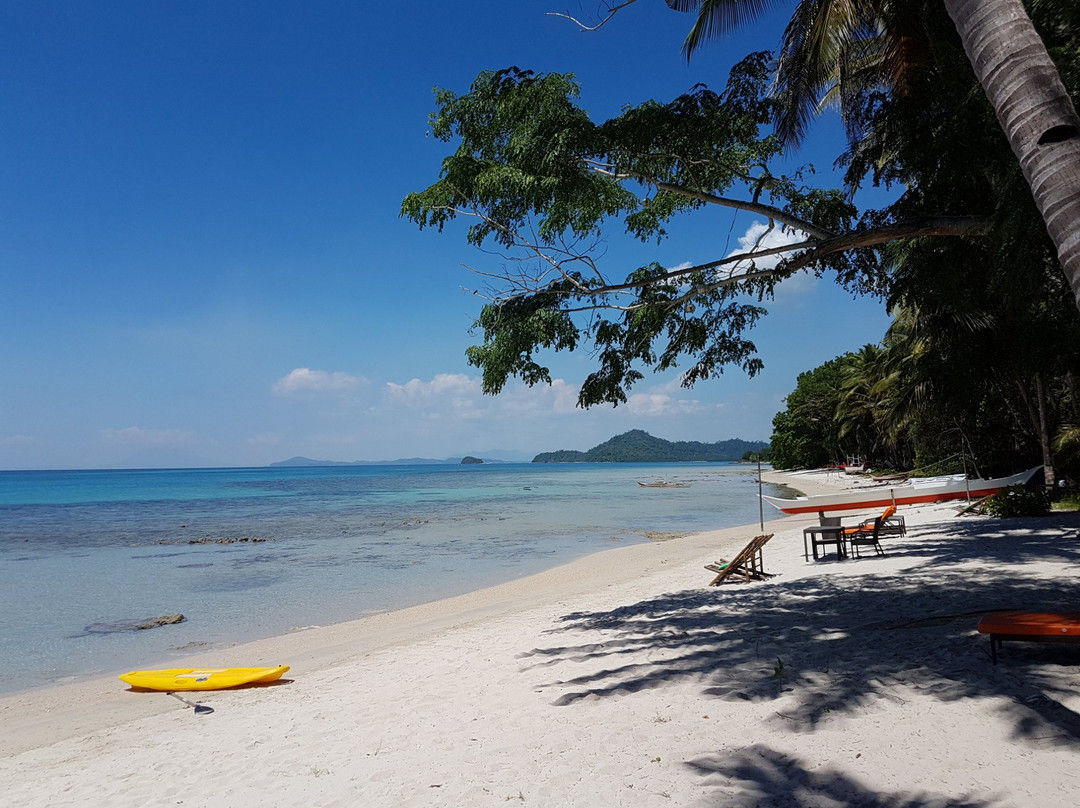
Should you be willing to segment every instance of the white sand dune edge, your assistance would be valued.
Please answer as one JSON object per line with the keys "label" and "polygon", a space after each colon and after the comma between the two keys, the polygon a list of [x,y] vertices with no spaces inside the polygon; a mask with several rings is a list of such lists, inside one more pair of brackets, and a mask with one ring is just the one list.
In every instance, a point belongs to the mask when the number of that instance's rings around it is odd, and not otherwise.
{"label": "white sand dune edge", "polygon": [[[990,609],[1080,610],[1080,519],[1072,515],[1033,520],[954,519],[955,506],[904,508],[910,535],[886,540],[887,557],[804,562],[801,527],[812,520],[792,517],[767,524],[766,569],[779,575],[767,582],[710,588],[703,564],[734,552],[760,530],[754,526],[611,550],[528,579],[408,610],[237,647],[233,655],[196,658],[193,664],[290,664],[289,682],[272,687],[190,694],[216,712],[202,717],[163,694],[133,693],[113,678],[0,699],[0,804],[16,806],[148,805],[463,806],[520,802],[546,806],[1073,806],[1080,791],[1080,646],[1007,643],[998,666],[991,666],[987,639],[974,632],[979,614]],[[806,475],[791,480],[801,489],[837,482]]]}

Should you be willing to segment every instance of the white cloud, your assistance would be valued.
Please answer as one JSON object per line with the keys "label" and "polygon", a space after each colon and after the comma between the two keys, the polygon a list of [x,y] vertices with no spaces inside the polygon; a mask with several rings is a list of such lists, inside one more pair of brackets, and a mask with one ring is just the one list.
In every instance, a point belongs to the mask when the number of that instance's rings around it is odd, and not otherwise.
{"label": "white cloud", "polygon": [[462,420],[472,420],[485,415],[485,408],[479,379],[461,374],[438,374],[428,382],[415,378],[403,384],[388,383],[385,388],[388,403],[391,409],[403,407],[423,418],[435,420],[449,419]]}
{"label": "white cloud", "polygon": [[530,387],[518,381],[510,381],[497,397],[483,394],[481,377],[462,374],[439,374],[427,381],[415,378],[403,383],[386,383],[382,401],[365,415],[387,419],[397,418],[401,413],[408,413],[413,422],[466,423],[482,420],[489,425],[499,422],[518,425],[537,422],[553,416],[566,415],[575,411],[579,391],[578,387],[556,378],[550,385],[542,384]]}
{"label": "white cloud", "polygon": [[561,415],[572,413],[576,410],[580,388],[561,379],[554,379],[550,385],[542,384],[530,387],[519,381],[509,385],[497,398],[503,400],[503,408],[514,415],[547,413]]}
{"label": "white cloud", "polygon": [[[447,457],[496,449],[533,452],[564,448],[587,448],[630,429],[640,428],[667,439],[713,440],[734,436],[716,432],[723,407],[700,393],[691,396],[674,373],[654,379],[658,384],[642,383],[631,393],[626,404],[616,407],[601,405],[585,411],[576,407],[580,386],[561,378],[531,387],[511,379],[499,396],[483,395],[481,376],[461,373],[444,373],[425,378],[417,377],[370,387],[370,397],[351,396],[338,399],[341,408],[304,412],[309,420],[302,436],[282,424],[249,442],[270,454],[296,454],[336,460],[387,459],[416,456]],[[281,434],[281,443],[274,445],[272,435]]]}
{"label": "white cloud", "polygon": [[[386,385],[387,414],[392,414],[395,409],[406,409],[422,418],[468,420],[479,418],[517,420],[567,415],[580,411],[577,405],[580,388],[561,379],[554,379],[550,385],[541,384],[531,387],[516,381],[510,382],[498,396],[485,396],[481,388],[481,379],[460,374],[440,374],[427,381],[413,379],[403,384],[390,383]],[[710,408],[695,399],[681,397],[684,391],[677,378],[667,383],[630,394],[623,412],[635,416],[659,417],[700,413]]]}
{"label": "white cloud", "polygon": [[190,431],[171,429],[166,430],[146,429],[138,427],[128,427],[126,428],[108,428],[101,431],[101,439],[105,444],[127,447],[177,447],[190,445],[195,437],[195,433]]}
{"label": "white cloud", "polygon": [[[805,233],[776,225],[770,230],[768,224],[756,220],[739,239],[739,247],[729,255],[735,255],[755,251],[771,249],[801,242],[807,238]],[[809,291],[818,282],[816,276],[809,272],[800,272],[787,279],[777,287],[778,297],[781,293],[802,295]],[[791,253],[764,256],[753,261],[758,270],[774,268],[782,258]],[[741,261],[735,264],[726,266],[719,271],[725,275],[730,272],[739,273],[749,271],[750,261]]]}
{"label": "white cloud", "polygon": [[[727,258],[748,253],[764,251],[795,244],[805,241],[807,237],[804,232],[777,225],[771,227],[763,221],[754,221],[738,239],[738,247],[727,254]],[[787,279],[777,287],[776,297],[802,296],[811,290],[819,280],[812,272],[799,272]],[[722,279],[743,274],[751,269],[751,260],[741,260],[735,263],[722,265],[715,270],[716,277]],[[753,265],[759,271],[775,268],[782,258],[790,255],[790,253],[776,253],[753,259]],[[677,271],[690,268],[695,265],[687,260],[679,264],[668,267],[668,271]]]}
{"label": "white cloud", "polygon": [[651,392],[649,393],[634,393],[628,396],[627,407],[630,413],[636,416],[653,417],[658,417],[693,414],[702,412],[708,408],[700,402],[692,399],[681,399],[664,392]]}
{"label": "white cloud", "polygon": [[464,424],[492,417],[492,403],[482,394],[480,378],[460,374],[438,374],[429,380],[412,379],[402,384],[389,382],[384,386],[381,400],[366,414],[385,420],[395,420],[403,416],[411,423],[404,428],[414,430],[422,423],[437,425],[440,430],[454,423]]}
{"label": "white cloud", "polygon": [[287,397],[313,397],[317,395],[338,395],[350,392],[366,383],[365,378],[341,372],[330,372],[305,368],[296,368],[273,385],[273,393],[278,396]]}
{"label": "white cloud", "polygon": [[479,395],[481,391],[479,378],[459,374],[439,374],[426,382],[415,378],[403,384],[388,383],[386,387],[391,400],[413,406],[438,400],[457,399]]}
{"label": "white cloud", "polygon": [[[739,239],[739,248],[730,254],[735,254],[776,248],[798,243],[805,240],[806,236],[803,232],[775,225],[771,228],[764,222],[754,222]],[[779,254],[762,257],[754,261],[758,268],[770,268],[775,266],[783,255]]]}

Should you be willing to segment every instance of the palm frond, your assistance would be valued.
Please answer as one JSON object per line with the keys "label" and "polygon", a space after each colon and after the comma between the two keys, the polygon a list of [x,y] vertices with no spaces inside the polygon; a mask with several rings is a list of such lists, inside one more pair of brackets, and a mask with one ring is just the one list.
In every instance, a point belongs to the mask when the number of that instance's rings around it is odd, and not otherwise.
{"label": "palm frond", "polygon": [[683,55],[689,61],[693,53],[706,41],[730,32],[754,20],[782,0],[666,0],[669,7],[681,12],[697,12],[697,17],[683,44]]}

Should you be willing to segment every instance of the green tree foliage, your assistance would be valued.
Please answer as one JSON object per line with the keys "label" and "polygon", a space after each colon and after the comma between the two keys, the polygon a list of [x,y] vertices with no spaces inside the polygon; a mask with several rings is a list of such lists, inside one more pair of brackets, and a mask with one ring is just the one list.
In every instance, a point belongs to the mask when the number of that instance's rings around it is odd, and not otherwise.
{"label": "green tree foliage", "polygon": [[787,410],[778,413],[773,420],[773,433],[770,443],[770,458],[774,467],[783,469],[817,467],[843,459],[836,413],[841,399],[845,373],[845,358],[841,357],[830,361],[812,370],[799,374],[795,390],[786,399]]}
{"label": "green tree foliage", "polygon": [[[768,298],[775,283],[797,270],[834,271],[839,282],[855,292],[885,293],[897,319],[882,343],[845,358],[828,395],[793,395],[775,423],[774,463],[809,466],[851,454],[887,458],[893,466],[923,465],[962,451],[995,468],[1039,452],[1050,469],[1053,436],[1061,425],[1080,422],[1075,380],[1080,366],[1080,323],[1040,214],[940,0],[796,3],[811,16],[785,56],[791,92],[838,94],[851,141],[843,158],[849,191],[871,182],[903,190],[893,206],[859,215],[843,194],[804,186],[799,175],[781,178],[768,169],[780,146],[766,128],[781,106],[765,92],[772,66],[758,53],[737,66],[721,94],[701,87],[667,104],[649,102],[597,123],[577,105],[578,89],[571,76],[539,75],[516,69],[480,75],[467,95],[438,91],[433,134],[455,145],[436,184],[405,199],[402,212],[422,227],[443,227],[458,217],[469,219],[468,240],[479,247],[502,250],[511,269],[493,275],[478,322],[484,343],[469,350],[469,361],[482,369],[485,391],[497,393],[512,375],[532,384],[551,380],[539,352],[593,348],[600,367],[583,383],[579,403],[621,402],[647,366],[662,370],[688,365],[683,377],[688,386],[734,365],[753,375],[762,365],[746,333],[764,310],[751,302]],[[763,249],[674,271],[653,263],[611,270],[592,247],[614,225],[646,243],[664,238],[670,220],[708,205],[740,206],[804,237],[770,269]],[[1069,90],[1076,94],[1080,75],[1078,5],[1061,0],[1032,0],[1028,5]],[[687,7],[757,12],[764,3],[680,3]],[[848,37],[846,44],[828,41],[811,32]],[[816,42],[825,52],[796,54]],[[796,129],[807,110],[795,104]]]}
{"label": "green tree foliage", "polygon": [[[1001,313],[964,314],[946,306],[933,309],[899,308],[881,346],[867,346],[799,376],[797,388],[787,399],[787,409],[774,417],[773,464],[786,467],[819,466],[855,455],[871,460],[874,465],[903,469],[918,469],[925,474],[969,471],[992,477],[1041,462],[1053,470],[1058,453],[1070,475],[1076,467],[1076,431],[1065,426],[1052,446],[1050,438],[1062,427],[1077,400],[1071,372],[1053,372],[1062,361],[1053,348],[1012,330]],[[1037,317],[1030,325],[1036,334],[1042,333]]]}
{"label": "green tree foliage", "polygon": [[1024,486],[1014,485],[1001,490],[989,497],[984,507],[988,513],[1003,518],[1041,516],[1048,514],[1050,510],[1050,502],[1045,490],[1028,490]]}
{"label": "green tree foliage", "polygon": [[[775,123],[778,135],[787,145],[800,142],[814,117],[824,108],[837,108],[855,139],[848,113],[853,101],[866,92],[881,90],[906,94],[906,70],[924,57],[931,43],[923,28],[918,3],[889,0],[791,0],[791,18],[781,37],[775,72],[774,95],[777,102]],[[665,0],[671,8],[696,15],[682,50],[687,60],[709,40],[729,34],[765,13],[773,0]]]}
{"label": "green tree foliage", "polygon": [[651,435],[641,430],[630,430],[586,451],[564,450],[542,453],[536,456],[532,462],[712,462],[739,460],[746,453],[763,452],[767,447],[767,443],[734,439],[710,443],[691,441],[671,442]]}
{"label": "green tree foliage", "polygon": [[[969,233],[977,224],[965,217],[889,223],[882,229],[858,221],[855,209],[841,192],[804,186],[800,174],[777,176],[768,167],[780,152],[776,139],[761,130],[771,118],[774,104],[765,97],[769,74],[769,55],[758,53],[735,66],[721,94],[701,86],[667,104],[652,101],[626,109],[616,118],[595,124],[577,104],[578,87],[569,75],[537,75],[517,68],[481,74],[465,96],[439,89],[431,126],[436,137],[458,145],[444,161],[439,182],[404,199],[402,213],[422,227],[443,227],[460,216],[472,222],[465,237],[476,246],[503,250],[511,269],[487,277],[500,284],[483,292],[489,300],[476,322],[485,340],[467,353],[470,363],[482,369],[484,391],[497,394],[512,375],[530,384],[550,381],[550,372],[536,357],[543,350],[572,350],[592,344],[600,365],[583,383],[578,404],[621,403],[646,366],[661,371],[685,365],[684,385],[715,377],[732,364],[753,376],[763,365],[746,333],[765,310],[747,300],[768,297],[777,281],[800,269],[833,270],[839,282],[855,293],[884,293],[886,280],[873,247],[900,236]],[[672,217],[715,205],[755,212],[804,238],[789,247],[724,257],[689,268],[668,269],[655,262],[614,272],[592,250],[605,227],[615,223],[643,243],[663,239]]]}
{"label": "green tree foliage", "polygon": [[[788,142],[801,134],[819,99],[838,101],[851,133],[851,114],[870,95],[929,98],[912,90],[908,75],[930,59],[943,29],[922,24],[947,12],[953,35],[993,109],[998,124],[1023,172],[1022,176],[1050,233],[1061,268],[1072,285],[1075,306],[1080,306],[1080,245],[1074,235],[1080,227],[1080,196],[1074,191],[1080,179],[1080,119],[1066,83],[1052,57],[1053,44],[1047,45],[1036,29],[1041,21],[1043,36],[1060,34],[1076,21],[1075,0],[1027,0],[1027,10],[1022,0],[800,0],[791,4],[794,12],[785,32],[777,74],[778,130]],[[668,6],[697,15],[683,48],[688,57],[706,40],[728,32],[765,12],[773,0],[667,0]]]}
{"label": "green tree foliage", "polygon": [[[468,361],[483,370],[484,390],[496,394],[512,374],[531,384],[551,381],[548,369],[534,359],[537,349],[573,350],[586,340],[596,343],[601,366],[582,386],[581,404],[625,401],[624,389],[642,377],[634,363],[670,368],[684,352],[700,355],[690,374],[695,378],[712,376],[725,363],[736,363],[752,375],[762,367],[753,344],[740,336],[764,311],[737,300],[725,287],[715,285],[705,268],[675,276],[654,263],[638,267],[615,285],[605,278],[586,241],[598,237],[607,219],[622,219],[625,229],[644,241],[665,236],[664,224],[675,214],[704,204],[690,196],[659,189],[652,195],[623,183],[643,176],[673,186],[719,193],[744,180],[748,166],[766,162],[776,153],[776,144],[757,135],[770,111],[759,90],[765,80],[764,57],[744,63],[722,96],[701,87],[669,105],[647,103],[603,124],[594,124],[576,102],[580,91],[570,75],[538,75],[516,69],[481,74],[464,97],[439,89],[431,126],[436,138],[460,141],[457,150],[443,161],[442,179],[423,192],[408,195],[401,210],[420,225],[441,227],[458,216],[471,217],[467,240],[480,247],[489,242],[512,253],[523,271],[484,308],[476,324],[484,332],[484,344],[469,350]],[[578,320],[578,312],[599,308],[622,316]]]}
{"label": "green tree foliage", "polygon": [[[977,85],[954,28],[939,4],[923,3],[922,23],[935,45],[925,59],[907,72],[908,94],[867,93],[855,115],[861,136],[845,155],[850,186],[869,181],[905,189],[882,217],[899,221],[931,211],[980,216],[993,224],[989,234],[979,239],[947,240],[915,239],[889,246],[889,259],[894,268],[889,301],[897,317],[884,343],[892,369],[892,387],[879,412],[894,447],[906,442],[920,467],[961,451],[980,458],[988,467],[1009,471],[1021,463],[1043,462],[1049,483],[1054,478],[1051,439],[1077,405],[1071,380],[1080,368],[1080,318],[1043,223],[1007,141]],[[1061,23],[1056,2],[1033,3],[1032,14],[1070,83],[1080,75],[1080,32]]]}

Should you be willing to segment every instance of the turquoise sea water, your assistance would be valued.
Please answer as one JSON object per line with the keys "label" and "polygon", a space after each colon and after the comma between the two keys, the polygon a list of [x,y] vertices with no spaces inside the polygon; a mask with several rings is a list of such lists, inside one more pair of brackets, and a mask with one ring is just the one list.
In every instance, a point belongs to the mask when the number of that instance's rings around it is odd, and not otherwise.
{"label": "turquoise sea water", "polygon": [[[181,656],[316,625],[324,625],[455,595],[531,574],[615,545],[648,541],[648,532],[686,533],[758,522],[756,468],[737,464],[521,464],[458,466],[379,466],[189,470],[0,472],[0,664],[6,672],[0,693],[59,682],[84,674],[118,673],[137,667],[164,666]],[[176,613],[185,614],[186,622],[145,631],[125,629],[135,621]],[[684,482],[685,488],[643,488],[636,484],[661,479]]]}

